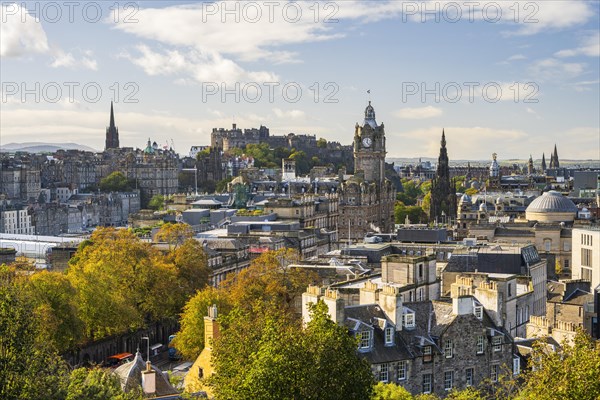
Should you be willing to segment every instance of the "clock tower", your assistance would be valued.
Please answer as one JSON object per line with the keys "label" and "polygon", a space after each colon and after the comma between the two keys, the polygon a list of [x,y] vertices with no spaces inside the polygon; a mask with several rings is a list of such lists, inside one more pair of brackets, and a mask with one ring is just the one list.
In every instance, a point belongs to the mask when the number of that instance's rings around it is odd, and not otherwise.
{"label": "clock tower", "polygon": [[357,123],[355,127],[354,144],[354,166],[355,174],[362,173],[365,181],[376,183],[378,186],[382,185],[385,179],[385,160],[386,152],[384,128],[383,124],[377,125],[375,117],[375,112],[370,101],[365,110],[365,115],[364,122],[362,126]]}
{"label": "clock tower", "polygon": [[396,191],[390,180],[385,178],[385,162],[386,150],[384,130],[384,124],[377,125],[374,110],[370,102],[365,110],[364,122],[362,125],[356,124],[354,138],[354,175],[341,183],[339,191],[340,195],[340,213],[338,233],[341,240],[362,240],[369,232],[377,232],[392,233],[394,226],[394,207],[396,196]]}

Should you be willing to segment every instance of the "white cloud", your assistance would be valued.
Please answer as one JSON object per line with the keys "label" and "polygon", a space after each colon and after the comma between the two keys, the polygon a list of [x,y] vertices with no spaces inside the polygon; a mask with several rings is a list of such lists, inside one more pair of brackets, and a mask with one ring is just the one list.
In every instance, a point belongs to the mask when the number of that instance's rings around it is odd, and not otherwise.
{"label": "white cloud", "polygon": [[294,109],[292,110],[284,111],[279,108],[273,108],[273,111],[277,117],[277,118],[284,119],[295,119],[304,118],[305,116],[305,112],[301,110]]}
{"label": "white cloud", "polygon": [[590,91],[594,89],[597,91],[600,86],[600,80],[596,80],[592,81],[584,81],[576,82],[573,84],[573,88],[578,92],[585,92]]}
{"label": "white cloud", "polygon": [[573,57],[578,55],[582,55],[592,57],[600,57],[600,31],[596,31],[588,36],[581,42],[581,46],[574,49],[566,49],[556,52],[554,56],[563,58],[568,57]]}
{"label": "white cloud", "polygon": [[49,65],[54,68],[63,67],[72,69],[81,68],[97,71],[97,61],[93,58],[93,54],[90,50],[79,53],[83,53],[76,59],[71,52],[67,53],[59,49],[54,51],[54,61]]}
{"label": "white cloud", "polygon": [[394,116],[395,116],[401,119],[424,119],[436,117],[442,115],[443,110],[439,108],[431,106],[425,106],[427,107],[413,108],[404,108],[394,112]]}
{"label": "white cloud", "polygon": [[3,57],[20,57],[32,54],[41,54],[48,53],[50,50],[47,37],[40,21],[31,15],[27,9],[15,3],[2,3],[0,10],[0,18],[2,22],[0,25],[0,55]]}
{"label": "white cloud", "polygon": [[90,50],[78,51],[80,54],[77,58],[70,52],[63,51],[60,47],[49,45],[48,39],[42,24],[39,20],[29,13],[28,9],[16,3],[3,3],[0,8],[0,19],[2,22],[0,25],[0,54],[2,57],[15,58],[20,58],[37,54],[51,55],[55,60],[49,65],[55,68],[60,67],[64,67],[73,69],[81,67],[86,69],[97,70],[97,61],[93,58],[93,54]]}
{"label": "white cloud", "polygon": [[584,63],[569,63],[553,58],[548,58],[546,59],[540,60],[534,63],[529,67],[531,74],[541,81],[546,80],[552,80],[570,78],[576,77],[583,73],[585,65]]}
{"label": "white cloud", "polygon": [[264,71],[247,71],[231,60],[225,58],[218,53],[213,51],[202,52],[195,49],[190,49],[186,52],[177,50],[166,50],[162,52],[156,51],[145,45],[140,45],[136,47],[138,55],[133,55],[129,53],[122,53],[121,57],[128,59],[141,68],[150,76],[165,75],[183,75],[190,78],[180,78],[176,80],[176,84],[189,84],[190,80],[198,82],[232,83],[237,82],[273,82],[278,80],[277,75]]}
{"label": "white cloud", "polygon": [[515,54],[507,59],[507,61],[514,61],[523,60],[527,58],[527,57],[522,54]]}

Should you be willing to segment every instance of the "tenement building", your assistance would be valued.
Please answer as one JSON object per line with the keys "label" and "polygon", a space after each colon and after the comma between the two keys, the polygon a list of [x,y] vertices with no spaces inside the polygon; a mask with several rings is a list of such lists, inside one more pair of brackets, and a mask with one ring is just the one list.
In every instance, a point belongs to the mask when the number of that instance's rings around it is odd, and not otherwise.
{"label": "tenement building", "polygon": [[362,125],[356,124],[354,138],[354,175],[340,185],[340,214],[339,239],[362,239],[369,231],[391,232],[394,225],[393,214],[396,192],[392,184],[385,176],[386,141],[385,136],[384,124],[377,125],[374,108],[369,103],[365,110],[365,117]]}
{"label": "tenement building", "polygon": [[518,374],[521,362],[513,353],[513,342],[511,336],[489,316],[487,311],[470,295],[457,294],[450,302],[432,301],[404,302],[398,288],[386,285],[379,291],[361,290],[359,305],[347,306],[337,290],[323,289],[310,285],[302,297],[303,322],[309,321],[308,305],[321,300],[326,304],[333,321],[348,328],[349,332],[358,339],[358,354],[369,362],[376,380],[383,382],[392,382],[404,387],[413,394],[428,393],[445,396],[449,391],[477,385],[483,382],[497,382],[501,374],[508,370]]}

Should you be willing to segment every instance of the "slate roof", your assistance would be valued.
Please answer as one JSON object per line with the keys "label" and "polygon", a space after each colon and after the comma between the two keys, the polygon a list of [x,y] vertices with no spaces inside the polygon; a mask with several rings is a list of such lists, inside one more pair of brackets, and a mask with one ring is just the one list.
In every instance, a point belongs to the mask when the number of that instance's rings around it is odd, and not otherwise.
{"label": "slate roof", "polygon": [[350,306],[345,308],[345,314],[346,318],[345,323],[348,328],[354,332],[362,327],[367,326],[373,329],[373,345],[369,351],[359,352],[359,354],[372,364],[378,364],[410,359],[412,355],[402,338],[397,332],[395,336],[394,346],[385,346],[385,338],[384,333],[385,323],[393,325],[379,305],[373,304],[367,305]]}
{"label": "slate roof", "polygon": [[[141,353],[137,351],[134,360],[128,363],[121,365],[112,372],[119,377],[123,391],[127,392],[141,388],[142,378],[142,371],[146,370],[146,364],[143,360]],[[159,396],[169,395],[178,393],[176,389],[170,384],[166,375],[159,369],[152,365],[152,370],[154,370],[156,374],[156,395]]]}

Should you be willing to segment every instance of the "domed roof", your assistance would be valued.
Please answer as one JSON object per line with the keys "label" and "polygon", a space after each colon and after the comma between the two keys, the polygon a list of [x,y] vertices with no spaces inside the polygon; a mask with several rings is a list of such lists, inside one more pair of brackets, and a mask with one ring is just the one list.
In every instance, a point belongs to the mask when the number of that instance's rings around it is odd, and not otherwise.
{"label": "domed roof", "polygon": [[544,193],[530,203],[525,212],[550,213],[576,213],[578,210],[574,203],[560,193],[552,190]]}
{"label": "domed roof", "polygon": [[459,202],[463,203],[464,202],[470,202],[468,203],[472,202],[471,197],[469,195],[465,194],[464,193],[461,197]]}

